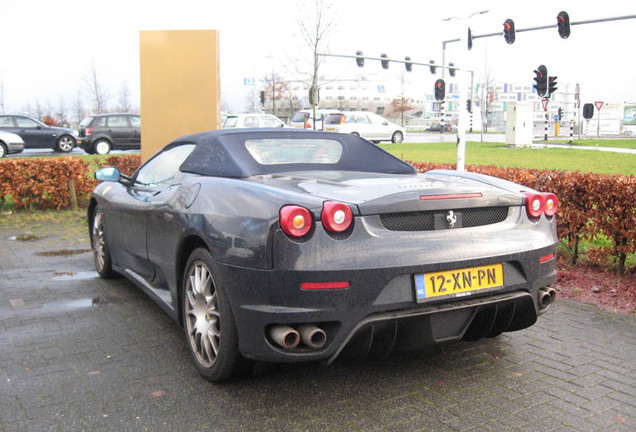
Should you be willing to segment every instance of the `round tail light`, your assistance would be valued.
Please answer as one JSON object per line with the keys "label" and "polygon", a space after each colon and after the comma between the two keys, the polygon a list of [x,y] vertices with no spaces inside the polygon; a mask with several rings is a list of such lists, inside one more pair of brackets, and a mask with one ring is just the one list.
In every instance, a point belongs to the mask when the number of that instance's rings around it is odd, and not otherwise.
{"label": "round tail light", "polygon": [[313,222],[312,220],[311,213],[306,209],[302,207],[293,205],[289,205],[281,208],[279,212],[281,229],[289,236],[298,238],[306,235],[311,230]]}
{"label": "round tail light", "polygon": [[558,207],[558,201],[557,196],[551,193],[546,193],[548,194],[544,194],[545,198],[544,211],[547,217],[548,216],[552,216],[557,213]]}
{"label": "round tail light", "polygon": [[526,208],[527,212],[530,217],[537,218],[541,216],[544,211],[545,201],[543,194],[538,193],[524,192],[523,194],[526,198]]}
{"label": "round tail light", "polygon": [[321,218],[323,225],[328,231],[337,232],[342,232],[348,229],[353,221],[353,217],[351,209],[346,205],[342,203],[328,201],[323,204],[323,208]]}

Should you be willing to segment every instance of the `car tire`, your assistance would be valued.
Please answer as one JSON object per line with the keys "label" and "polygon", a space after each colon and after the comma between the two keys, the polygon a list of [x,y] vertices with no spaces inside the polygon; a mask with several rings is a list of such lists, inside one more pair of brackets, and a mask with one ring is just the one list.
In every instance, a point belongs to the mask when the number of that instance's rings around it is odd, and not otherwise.
{"label": "car tire", "polygon": [[103,139],[99,139],[101,140],[96,141],[93,147],[93,152],[94,154],[105,155],[109,153],[110,153],[111,147],[111,143],[107,140]]}
{"label": "car tire", "polygon": [[238,348],[238,334],[228,299],[220,283],[220,278],[212,257],[208,250],[204,248],[198,248],[193,251],[186,264],[181,293],[182,299],[183,325],[187,343],[198,373],[206,379],[213,382],[225,381],[236,376],[248,363],[241,355]]}
{"label": "car tire", "polygon": [[6,147],[5,147],[4,143],[0,142],[0,158],[2,158],[6,156],[8,152]]}
{"label": "car tire", "polygon": [[404,139],[404,134],[400,131],[396,131],[392,134],[391,141],[393,143],[402,143]]}
{"label": "car tire", "polygon": [[56,151],[64,153],[68,153],[72,151],[75,147],[76,143],[75,139],[69,135],[63,135],[58,138],[56,146]]}
{"label": "car tire", "polygon": [[101,278],[109,279],[117,277],[119,275],[112,269],[112,262],[110,253],[106,238],[104,226],[104,213],[98,206],[94,209],[93,220],[91,230],[91,244],[96,270]]}

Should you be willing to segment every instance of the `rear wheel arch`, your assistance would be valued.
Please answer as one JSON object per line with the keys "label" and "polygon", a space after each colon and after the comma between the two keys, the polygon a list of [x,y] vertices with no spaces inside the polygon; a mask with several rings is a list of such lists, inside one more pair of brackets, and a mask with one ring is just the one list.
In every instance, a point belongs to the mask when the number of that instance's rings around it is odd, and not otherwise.
{"label": "rear wheel arch", "polygon": [[202,238],[197,235],[192,234],[185,237],[182,241],[178,250],[175,274],[177,279],[176,284],[178,297],[179,324],[184,325],[183,309],[182,300],[183,279],[187,263],[191,254],[198,248],[204,248],[213,255],[207,244]]}

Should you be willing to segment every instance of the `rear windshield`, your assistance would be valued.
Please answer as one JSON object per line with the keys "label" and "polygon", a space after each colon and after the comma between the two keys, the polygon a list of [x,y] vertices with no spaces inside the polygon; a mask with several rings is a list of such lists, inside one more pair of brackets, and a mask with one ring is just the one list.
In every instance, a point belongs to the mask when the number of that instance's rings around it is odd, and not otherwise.
{"label": "rear windshield", "polygon": [[223,127],[235,127],[238,121],[238,117],[234,116],[232,117],[227,117],[223,125]]}
{"label": "rear windshield", "polygon": [[291,122],[304,122],[307,117],[308,119],[308,113],[302,112],[297,112],[292,118]]}
{"label": "rear windshield", "polygon": [[326,122],[326,124],[332,124],[330,125],[336,124],[340,124],[343,116],[342,114],[331,114],[327,117]]}
{"label": "rear windshield", "polygon": [[79,125],[81,127],[85,127],[89,125],[93,118],[94,117],[86,117],[88,118],[84,118]]}
{"label": "rear windshield", "polygon": [[277,139],[253,139],[245,141],[245,146],[253,158],[261,165],[304,164],[333,164],[338,163],[342,155],[343,149],[342,145],[339,141],[324,139],[308,139],[308,140],[276,138]]}

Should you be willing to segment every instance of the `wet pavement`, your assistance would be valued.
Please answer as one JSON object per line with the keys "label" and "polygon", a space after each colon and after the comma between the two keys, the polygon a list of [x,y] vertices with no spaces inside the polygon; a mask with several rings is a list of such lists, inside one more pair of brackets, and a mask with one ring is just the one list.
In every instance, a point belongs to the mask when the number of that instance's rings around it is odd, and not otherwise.
{"label": "wet pavement", "polygon": [[138,289],[124,279],[102,281],[94,271],[87,232],[53,222],[38,229],[29,240],[17,240],[29,227],[0,224],[0,431],[341,431],[636,431],[636,323],[633,317],[612,315],[588,305],[559,299],[534,327],[476,343],[462,343],[406,356],[395,356],[383,361],[349,365],[287,365],[260,368],[253,376],[230,384],[212,384],[200,378],[193,369],[181,329]]}

